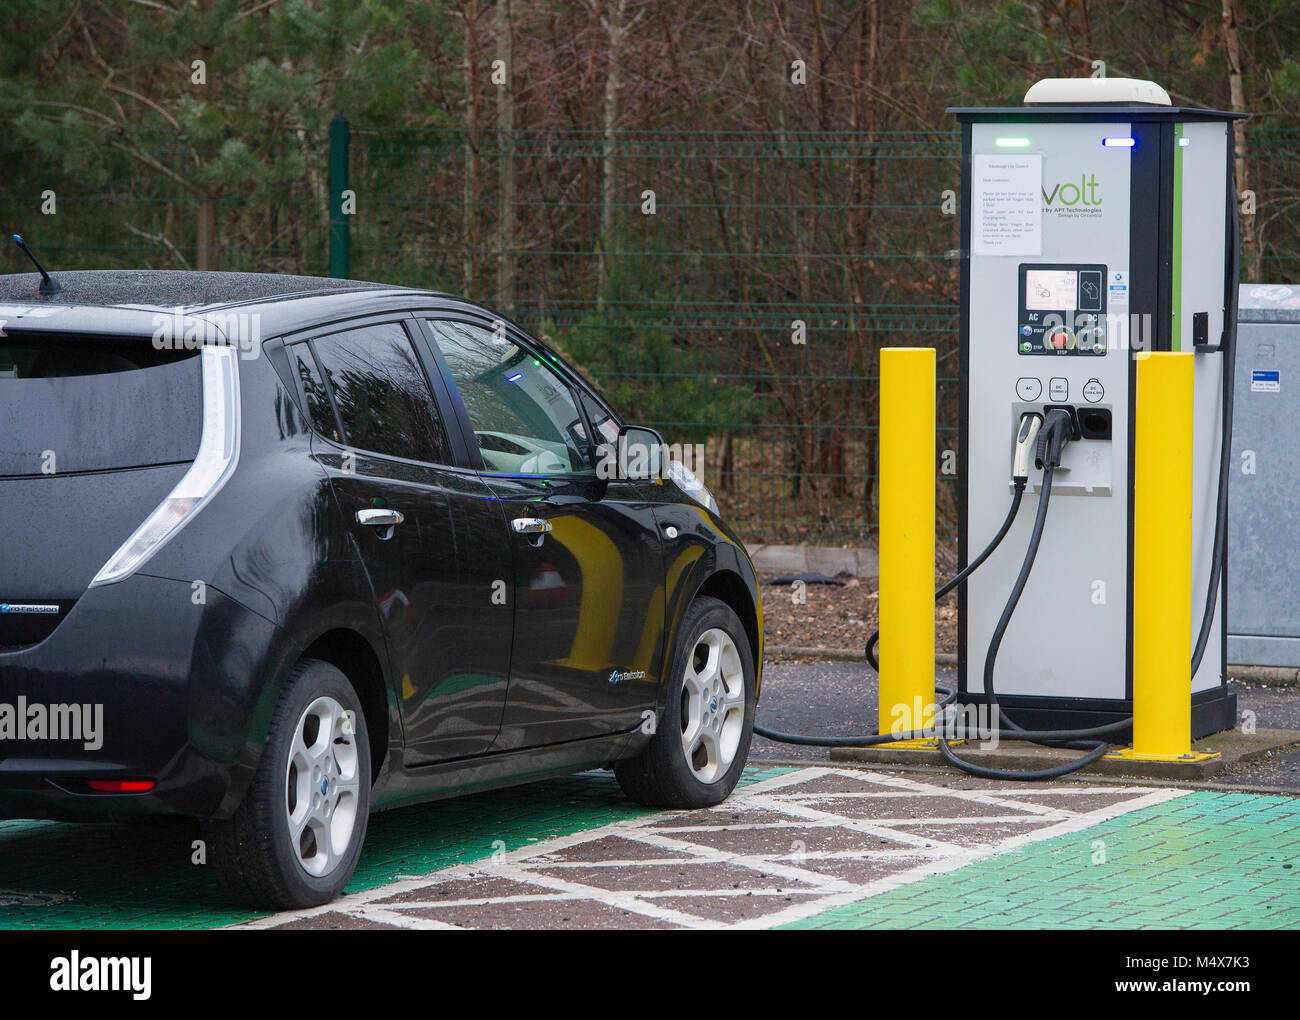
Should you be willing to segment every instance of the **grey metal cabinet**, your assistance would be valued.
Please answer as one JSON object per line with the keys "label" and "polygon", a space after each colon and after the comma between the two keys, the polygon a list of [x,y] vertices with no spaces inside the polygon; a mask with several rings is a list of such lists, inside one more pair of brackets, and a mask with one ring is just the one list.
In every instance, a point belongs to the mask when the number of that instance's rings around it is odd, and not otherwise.
{"label": "grey metal cabinet", "polygon": [[1300,667],[1300,285],[1243,284],[1240,288],[1233,428],[1227,572],[1228,662],[1239,664]]}

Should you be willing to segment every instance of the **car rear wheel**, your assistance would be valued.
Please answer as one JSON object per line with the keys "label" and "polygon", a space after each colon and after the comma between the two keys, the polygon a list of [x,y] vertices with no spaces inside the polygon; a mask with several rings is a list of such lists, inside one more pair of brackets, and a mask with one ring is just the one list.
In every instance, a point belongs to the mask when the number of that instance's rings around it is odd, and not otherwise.
{"label": "car rear wheel", "polygon": [[359,856],[369,820],[370,754],[367,731],[357,695],[342,672],[327,663],[305,659],[296,666],[276,708],[257,773],[243,802],[231,820],[208,823],[208,857],[226,894],[242,904],[267,910],[317,906],[335,898],[350,879]]}
{"label": "car rear wheel", "polygon": [[672,808],[698,808],[724,801],[736,784],[746,761],[752,736],[756,698],[756,672],[746,632],[737,614],[722,601],[707,596],[696,599],[685,614],[671,661],[666,706],[657,720],[654,737],[637,757],[615,765],[615,773],[624,792],[640,804]]}

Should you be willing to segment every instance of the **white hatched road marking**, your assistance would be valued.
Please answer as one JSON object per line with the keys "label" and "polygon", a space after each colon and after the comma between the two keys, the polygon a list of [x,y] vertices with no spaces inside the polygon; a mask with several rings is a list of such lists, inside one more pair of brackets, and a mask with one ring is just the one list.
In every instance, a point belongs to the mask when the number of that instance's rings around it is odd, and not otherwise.
{"label": "white hatched road marking", "polygon": [[[716,811],[718,824],[666,825],[686,812],[660,812],[538,842],[476,862],[412,876],[308,910],[279,913],[235,926],[238,930],[271,928],[340,914],[359,922],[415,929],[473,928],[463,913],[495,907],[515,908],[517,925],[528,926],[528,907],[544,910],[562,905],[580,920],[583,909],[611,908],[677,928],[771,928],[803,919],[837,906],[866,899],[1031,843],[1082,830],[1112,818],[1185,795],[1185,790],[1111,786],[1027,787],[992,791],[985,787],[942,786],[895,774],[811,765],[738,788]],[[845,849],[797,849],[798,841],[776,853],[723,849],[698,840],[706,834],[756,835],[784,830],[815,831],[860,838],[861,845]],[[989,814],[862,818],[826,810],[828,803],[863,812],[877,799],[944,797],[990,810]],[[965,846],[909,830],[927,825],[966,829],[1034,823],[1038,828]],[[566,852],[613,836],[663,852],[648,858],[612,856],[597,860],[558,859]],[[451,882],[504,882],[520,886],[518,891],[480,898],[413,896]],[[592,883],[608,873],[615,881],[621,868],[664,872],[663,888],[608,888]],[[856,881],[808,869],[815,862],[871,865],[892,870],[866,881]],[[1103,795],[1116,802],[1088,812],[1033,802],[1034,796]],[[756,915],[732,921],[709,915],[708,908],[742,900]],[[682,886],[676,880],[684,871],[707,881],[709,868],[727,869],[711,889]],[[862,789],[823,791],[809,785],[827,778]],[[436,920],[438,912],[458,911],[457,923]],[[694,901],[690,910],[657,900]],[[737,871],[753,873],[752,880],[734,881]]]}
{"label": "white hatched road marking", "polygon": [[356,919],[413,930],[466,930],[458,926],[393,910],[384,907],[362,906],[350,914]]}

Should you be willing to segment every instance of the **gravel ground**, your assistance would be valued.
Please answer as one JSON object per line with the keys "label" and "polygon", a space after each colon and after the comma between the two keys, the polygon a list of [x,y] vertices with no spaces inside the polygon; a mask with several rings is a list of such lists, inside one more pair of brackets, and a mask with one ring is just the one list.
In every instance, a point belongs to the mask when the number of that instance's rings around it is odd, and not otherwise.
{"label": "gravel ground", "polygon": [[[842,577],[840,585],[807,583],[801,591],[790,584],[780,585],[772,583],[776,575],[760,576],[766,644],[771,645],[790,645],[808,647],[860,649],[877,625],[877,578]],[[936,651],[955,653],[957,636],[956,595],[951,594],[936,606]],[[941,572],[936,587],[946,582],[952,572]],[[794,601],[801,593],[804,601]]]}
{"label": "gravel ground", "polygon": [[[836,736],[870,734],[876,731],[876,674],[866,663],[770,660],[765,665],[758,720],[763,726],[793,733]],[[1232,682],[1231,687],[1237,693],[1239,712],[1254,712],[1256,727],[1300,730],[1300,689]],[[1284,787],[1300,791],[1300,748],[1293,748],[1265,761],[1236,765],[1214,781],[1235,785]],[[777,743],[756,735],[751,753],[753,760],[827,761],[827,749]],[[956,686],[956,671],[940,670],[937,675],[939,685]]]}

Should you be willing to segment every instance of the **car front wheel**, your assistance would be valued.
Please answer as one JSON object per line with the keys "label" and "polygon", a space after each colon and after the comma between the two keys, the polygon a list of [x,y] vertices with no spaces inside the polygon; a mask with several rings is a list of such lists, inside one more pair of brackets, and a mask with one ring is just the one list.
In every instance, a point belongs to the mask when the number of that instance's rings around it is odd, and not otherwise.
{"label": "car front wheel", "polygon": [[615,773],[624,792],[637,803],[668,808],[698,808],[722,802],[736,785],[747,758],[752,735],[756,700],[756,672],[747,634],[738,616],[726,603],[704,595],[693,602],[683,620],[670,665],[666,705],[657,721],[654,736],[639,756],[615,765]]}

